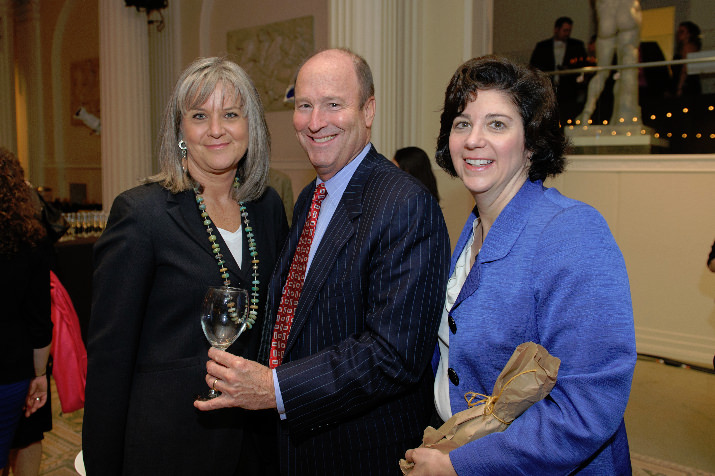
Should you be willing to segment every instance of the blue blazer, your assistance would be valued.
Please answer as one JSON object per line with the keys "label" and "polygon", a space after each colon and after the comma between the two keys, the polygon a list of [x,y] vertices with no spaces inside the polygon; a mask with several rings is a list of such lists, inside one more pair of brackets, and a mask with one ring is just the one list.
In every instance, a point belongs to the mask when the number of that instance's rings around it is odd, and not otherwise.
{"label": "blue blazer", "polygon": [[[450,452],[450,460],[459,475],[516,474],[631,474],[631,469],[623,416],[629,396],[636,355],[632,309],[625,263],[605,220],[594,208],[563,196],[555,189],[547,189],[539,182],[527,181],[494,223],[450,313],[456,323],[456,332],[449,335],[449,367],[455,370],[459,378],[458,386],[450,383],[450,401],[453,414],[467,408],[464,396],[468,390],[490,395],[497,377],[517,346],[526,341],[538,342],[561,361],[557,382],[549,397],[533,405],[503,432],[489,435]],[[472,222],[477,216],[476,207],[467,221],[452,257],[452,269],[472,232]]]}
{"label": "blue blazer", "polygon": [[[429,363],[434,347],[445,294],[450,246],[446,227],[438,203],[418,181],[400,170],[371,148],[351,179],[320,244],[307,274],[290,332],[283,364],[276,369],[287,418],[280,426],[281,474],[391,474],[399,474],[398,462],[406,450],[418,446],[433,408],[433,379]],[[275,322],[275,314],[291,261],[308,211],[315,186],[314,181],[302,191],[295,206],[294,223],[272,279],[269,302],[271,314],[267,322]]]}

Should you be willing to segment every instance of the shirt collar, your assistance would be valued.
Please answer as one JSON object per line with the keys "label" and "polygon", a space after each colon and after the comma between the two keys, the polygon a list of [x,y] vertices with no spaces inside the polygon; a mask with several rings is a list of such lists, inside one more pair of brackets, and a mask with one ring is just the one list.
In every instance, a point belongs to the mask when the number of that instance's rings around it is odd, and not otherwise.
{"label": "shirt collar", "polygon": [[356,157],[346,165],[332,177],[326,181],[321,180],[318,176],[316,180],[316,184],[325,183],[328,196],[337,197],[341,197],[351,179],[354,173],[371,148],[372,144],[368,143]]}

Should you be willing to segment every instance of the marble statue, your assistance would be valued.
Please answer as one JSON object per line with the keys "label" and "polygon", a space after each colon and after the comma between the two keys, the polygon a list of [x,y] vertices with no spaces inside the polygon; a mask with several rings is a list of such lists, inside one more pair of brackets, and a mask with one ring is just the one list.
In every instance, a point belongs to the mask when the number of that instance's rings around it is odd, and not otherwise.
{"label": "marble statue", "polygon": [[[598,66],[609,66],[615,51],[620,65],[639,63],[639,37],[642,14],[639,0],[594,0],[598,24],[596,47]],[[625,124],[640,123],[641,115],[638,99],[638,68],[620,69],[614,88],[614,104],[613,111],[609,124],[618,125],[622,117]],[[577,117],[577,124],[587,124],[596,107],[597,102],[611,70],[603,70],[597,72],[589,83],[586,101],[583,110]]]}

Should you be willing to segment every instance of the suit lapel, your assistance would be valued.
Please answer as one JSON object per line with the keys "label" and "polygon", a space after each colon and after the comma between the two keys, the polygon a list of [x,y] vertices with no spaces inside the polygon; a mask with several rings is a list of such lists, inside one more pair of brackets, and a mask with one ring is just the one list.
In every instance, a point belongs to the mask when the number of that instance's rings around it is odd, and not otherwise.
{"label": "suit lapel", "polygon": [[281,297],[283,287],[285,283],[296,248],[309,211],[312,196],[315,189],[315,182],[314,182],[305,187],[298,199],[294,208],[293,221],[288,237],[281,252],[277,266],[271,281],[271,301],[275,303],[273,310],[277,310]]}
{"label": "suit lapel", "polygon": [[[206,229],[202,223],[193,192],[188,191],[175,194],[167,192],[167,212],[181,230],[185,232],[190,238],[198,244],[201,249],[215,260]],[[231,274],[238,277],[244,286],[250,283],[249,276],[244,270],[240,269],[230,253],[226,244],[217,228],[213,225],[214,231],[222,253],[225,258],[226,266]],[[243,262],[248,255],[245,231],[243,231]],[[256,214],[249,211],[249,219],[253,220]],[[219,274],[219,269],[216,265],[216,273]],[[249,269],[244,264],[244,269]]]}
{"label": "suit lapel", "polygon": [[478,211],[475,205],[464,226],[457,243],[453,254],[451,258],[449,277],[453,274],[456,264],[461,253],[468,240],[471,236],[473,231],[473,221],[478,218]]}
{"label": "suit lapel", "polygon": [[[518,192],[502,211],[489,232],[475,263],[472,267],[453,306],[451,311],[457,308],[463,301],[474,293],[479,288],[480,274],[488,267],[488,263],[502,259],[508,255],[526,225],[534,205],[538,201],[542,188],[541,182],[532,183],[528,179]],[[471,229],[471,221],[470,219],[458,241],[462,244],[456,248],[452,261],[454,263],[458,257],[457,253],[461,252],[470,234],[464,237],[468,225]],[[476,206],[473,213],[469,218],[476,218]]]}
{"label": "suit lapel", "polygon": [[[270,343],[275,324],[277,311],[282,296],[282,292],[299,239],[301,233],[310,207],[310,202],[316,185],[314,181],[305,187],[299,196],[294,207],[293,220],[288,236],[281,251],[269,284],[269,291],[266,306],[266,317],[263,335],[263,341]],[[267,362],[268,354],[263,352],[261,358]]]}
{"label": "suit lapel", "polygon": [[286,353],[289,351],[308,318],[317,298],[340,253],[349,239],[353,235],[354,230],[342,200],[332,218],[329,226],[314,256],[305,279],[286,346]]}
{"label": "suit lapel", "polygon": [[[354,223],[362,213],[362,202],[363,190],[372,171],[380,157],[375,148],[371,146],[370,150],[356,170],[344,192],[337,208],[317,249],[307,273],[286,346],[286,354],[290,351],[302,328],[306,323],[315,304],[316,299],[326,282],[327,277],[334,268],[339,255],[355,231]],[[298,241],[291,249],[294,253]]]}
{"label": "suit lapel", "polygon": [[[250,285],[252,278],[250,277],[251,263],[251,259],[245,227],[245,220],[241,216],[242,250],[242,265],[240,269],[234,260],[227,260],[229,270],[240,278],[245,284],[250,293]],[[252,202],[245,202],[244,205],[248,214],[249,226],[256,229],[262,226],[262,221]],[[227,246],[218,232],[217,237],[221,242],[221,250],[228,250]],[[254,237],[257,232],[254,229]],[[256,247],[261,246],[257,242]],[[258,257],[260,260],[260,249]]]}
{"label": "suit lapel", "polygon": [[201,224],[200,218],[193,193],[189,191],[181,192],[177,194],[173,194],[167,191],[167,212],[177,225],[179,229],[185,233],[203,249],[208,253],[211,253],[210,247],[205,246],[208,242],[205,229]]}

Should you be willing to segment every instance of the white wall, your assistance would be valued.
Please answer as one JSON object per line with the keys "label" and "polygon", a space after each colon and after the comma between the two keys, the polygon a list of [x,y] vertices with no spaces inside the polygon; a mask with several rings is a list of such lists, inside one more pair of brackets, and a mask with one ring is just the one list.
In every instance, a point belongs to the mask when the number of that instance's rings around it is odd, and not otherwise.
{"label": "white wall", "polygon": [[706,262],[715,233],[715,156],[679,156],[651,155],[647,156],[572,156],[567,172],[549,183],[567,195],[593,205],[605,216],[625,258],[631,285],[638,351],[707,366],[711,366],[715,347],[715,274],[707,269]]}

